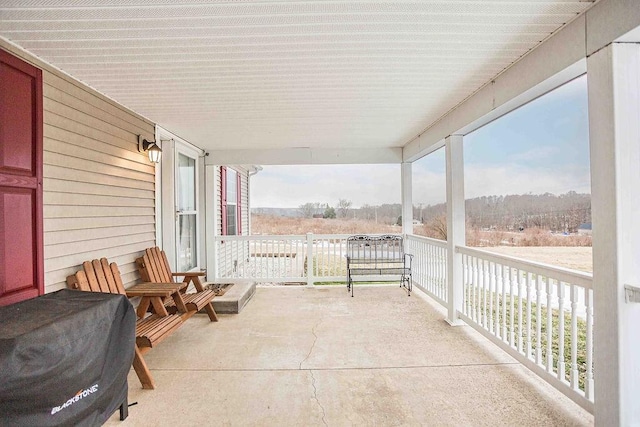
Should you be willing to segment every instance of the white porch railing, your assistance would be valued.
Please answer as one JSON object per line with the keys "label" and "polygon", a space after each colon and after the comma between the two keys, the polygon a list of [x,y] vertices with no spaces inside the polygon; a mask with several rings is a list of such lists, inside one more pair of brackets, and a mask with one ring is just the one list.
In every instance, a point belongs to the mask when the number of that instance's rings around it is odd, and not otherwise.
{"label": "white porch railing", "polygon": [[307,275],[309,284],[316,282],[344,282],[347,278],[347,266],[346,262],[347,246],[347,239],[350,235],[341,234],[331,235],[315,235],[310,233],[307,234],[308,262]]}
{"label": "white porch railing", "polygon": [[593,304],[592,275],[562,268],[531,262],[466,247],[456,247],[457,251],[462,254],[464,287],[461,319],[473,327],[584,408],[593,413],[594,386],[593,367]]}
{"label": "white porch railing", "polygon": [[217,255],[216,281],[230,280],[247,278],[260,280],[266,282],[306,282],[310,284],[317,282],[346,282],[346,240],[351,235],[320,235],[309,234],[305,235],[273,236],[215,236]]}
{"label": "white porch railing", "polygon": [[406,239],[406,252],[414,255],[412,270],[414,285],[446,307],[448,298],[447,283],[447,242],[429,238],[413,235],[409,235]]}
{"label": "white porch railing", "polygon": [[215,236],[217,256],[217,264],[215,270],[216,280],[225,279],[258,279],[262,281],[278,281],[297,282],[306,281],[305,264],[307,250],[305,236]]}

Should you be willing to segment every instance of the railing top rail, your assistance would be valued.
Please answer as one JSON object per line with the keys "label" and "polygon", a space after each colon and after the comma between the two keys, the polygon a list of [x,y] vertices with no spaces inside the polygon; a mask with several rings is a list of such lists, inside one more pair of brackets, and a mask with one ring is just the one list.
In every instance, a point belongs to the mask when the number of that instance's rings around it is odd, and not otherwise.
{"label": "railing top rail", "polygon": [[349,234],[312,234],[314,239],[320,240],[325,239],[336,239],[345,240],[353,235]]}
{"label": "railing top rail", "polygon": [[[345,240],[350,237],[354,236],[354,234],[319,234],[309,233],[303,235],[245,235],[241,236],[225,235],[224,236],[218,235],[214,236],[214,241],[231,241],[238,240],[236,241],[253,240],[303,240],[307,239],[308,234],[312,235],[314,240],[326,240],[330,239],[335,240]],[[368,236],[377,237],[382,236],[381,234],[365,234]],[[398,236],[402,236],[398,234],[387,234],[385,235]]]}
{"label": "railing top rail", "polygon": [[447,248],[447,243],[446,241],[430,238],[413,234],[410,234],[406,236],[408,240],[413,240],[422,242],[426,243],[443,248]]}
{"label": "railing top rail", "polygon": [[245,236],[225,235],[221,236],[217,235],[213,237],[215,241],[250,241],[248,240],[257,241],[268,241],[289,240],[293,240],[306,241],[306,235],[249,235]]}
{"label": "railing top rail", "polygon": [[483,250],[461,246],[456,246],[456,252],[466,255],[474,256],[489,261],[507,265],[511,267],[526,271],[563,282],[578,285],[588,289],[592,289],[592,275],[588,273],[556,266],[536,262],[499,254]]}

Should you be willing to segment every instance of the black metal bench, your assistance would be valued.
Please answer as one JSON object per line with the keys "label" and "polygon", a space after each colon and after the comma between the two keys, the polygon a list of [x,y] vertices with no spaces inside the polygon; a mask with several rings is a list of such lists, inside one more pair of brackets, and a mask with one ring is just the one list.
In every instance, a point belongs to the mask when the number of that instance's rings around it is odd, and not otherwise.
{"label": "black metal bench", "polygon": [[354,276],[400,275],[400,287],[406,287],[409,297],[412,289],[412,278],[411,267],[413,255],[405,253],[402,235],[383,235],[377,236],[363,235],[348,236],[347,243],[347,290],[353,295]]}

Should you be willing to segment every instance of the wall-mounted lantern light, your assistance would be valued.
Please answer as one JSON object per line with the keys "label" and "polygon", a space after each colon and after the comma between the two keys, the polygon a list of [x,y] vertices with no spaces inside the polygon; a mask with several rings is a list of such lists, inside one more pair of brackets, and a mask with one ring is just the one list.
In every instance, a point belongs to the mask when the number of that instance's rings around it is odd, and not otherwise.
{"label": "wall-mounted lantern light", "polygon": [[147,152],[150,161],[154,163],[158,163],[160,162],[162,150],[156,143],[155,141],[148,141],[138,134],[138,151],[142,153],[143,152]]}

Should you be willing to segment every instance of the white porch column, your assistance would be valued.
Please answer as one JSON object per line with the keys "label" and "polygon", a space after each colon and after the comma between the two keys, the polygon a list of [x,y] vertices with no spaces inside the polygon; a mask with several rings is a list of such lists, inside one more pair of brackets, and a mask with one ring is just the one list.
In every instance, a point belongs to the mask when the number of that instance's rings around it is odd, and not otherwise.
{"label": "white porch column", "polygon": [[463,288],[462,265],[462,255],[455,252],[456,246],[465,245],[465,211],[463,153],[463,135],[451,135],[445,139],[446,169],[447,217],[447,275],[448,281],[447,322],[453,325],[463,324],[458,318],[458,310],[462,311]]}
{"label": "white porch column", "polygon": [[219,207],[216,185],[216,166],[207,164],[206,163],[205,168],[205,233],[206,257],[207,281],[213,281],[218,279],[218,245],[215,240],[215,236],[217,233],[217,214]]}
{"label": "white porch column", "polygon": [[640,286],[640,44],[622,44],[614,43],[598,51],[587,59],[592,198],[593,247],[594,328],[595,426],[623,426],[640,425],[640,303],[625,303],[624,284]]}
{"label": "white porch column", "polygon": [[402,231],[403,235],[413,234],[413,213],[412,190],[412,163],[401,163],[401,182],[402,204]]}

